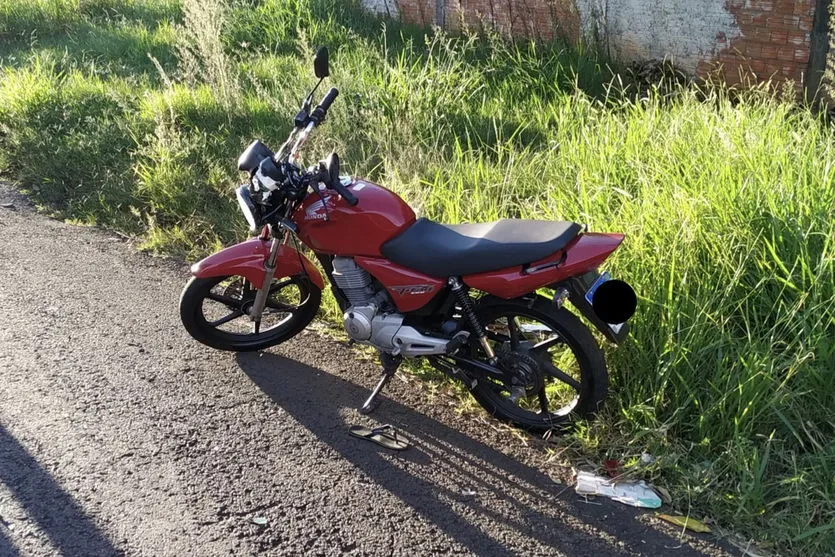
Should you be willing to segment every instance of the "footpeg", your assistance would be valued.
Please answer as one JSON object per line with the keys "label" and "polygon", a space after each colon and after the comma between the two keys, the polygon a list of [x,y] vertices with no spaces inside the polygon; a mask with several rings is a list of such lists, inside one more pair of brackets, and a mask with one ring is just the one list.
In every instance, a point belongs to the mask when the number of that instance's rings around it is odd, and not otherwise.
{"label": "footpeg", "polygon": [[470,333],[466,331],[460,331],[454,335],[447,345],[446,350],[446,354],[449,355],[455,354],[459,349],[467,344],[469,340]]}

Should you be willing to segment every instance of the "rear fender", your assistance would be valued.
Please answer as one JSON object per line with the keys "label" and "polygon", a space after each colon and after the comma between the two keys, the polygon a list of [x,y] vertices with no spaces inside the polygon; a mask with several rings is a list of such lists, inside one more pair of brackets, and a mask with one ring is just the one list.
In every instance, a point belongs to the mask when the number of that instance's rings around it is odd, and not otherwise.
{"label": "rear fender", "polygon": [[504,299],[511,299],[588,272],[597,268],[617,249],[624,239],[624,234],[583,233],[576,238],[564,249],[544,259],[527,265],[511,267],[464,276],[463,280],[468,286]]}
{"label": "rear fender", "polygon": [[[262,288],[265,274],[264,263],[269,254],[271,241],[255,238],[250,240],[228,247],[192,265],[191,270],[192,275],[199,278],[236,275],[244,277],[257,288]],[[320,290],[324,289],[323,278],[311,261],[292,247],[287,245],[281,245],[276,258],[275,278],[291,277],[305,274]]]}
{"label": "rear fender", "polygon": [[617,233],[584,233],[574,240],[566,250],[567,256],[564,262],[559,267],[559,276],[556,280],[563,280],[596,269],[620,246],[624,239],[624,235]]}

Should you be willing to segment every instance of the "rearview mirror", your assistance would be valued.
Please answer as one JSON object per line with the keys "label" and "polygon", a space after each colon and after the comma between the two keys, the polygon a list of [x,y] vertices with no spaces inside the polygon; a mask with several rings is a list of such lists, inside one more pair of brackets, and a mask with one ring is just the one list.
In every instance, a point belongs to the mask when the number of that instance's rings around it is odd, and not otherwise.
{"label": "rearview mirror", "polygon": [[328,51],[327,47],[320,47],[316,52],[314,59],[314,68],[315,76],[321,79],[329,76],[329,68]]}

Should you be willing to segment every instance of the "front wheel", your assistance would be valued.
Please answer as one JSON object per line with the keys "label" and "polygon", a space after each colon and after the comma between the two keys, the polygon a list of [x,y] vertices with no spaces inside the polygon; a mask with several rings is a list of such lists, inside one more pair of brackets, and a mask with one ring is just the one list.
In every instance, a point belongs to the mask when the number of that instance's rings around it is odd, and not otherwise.
{"label": "front wheel", "polygon": [[[496,418],[532,432],[541,432],[566,427],[574,418],[589,416],[600,408],[607,394],[608,376],[602,351],[589,330],[576,316],[564,308],[557,309],[546,299],[538,296],[533,299],[504,300],[486,297],[479,305],[477,313],[498,361],[496,365],[502,372],[502,377],[482,376],[471,390],[476,401]],[[482,360],[487,359],[482,349],[473,347],[475,357]]]}
{"label": "front wheel", "polygon": [[212,348],[231,351],[256,351],[281,343],[301,332],[317,314],[321,300],[321,290],[304,276],[273,279],[260,323],[253,323],[249,316],[249,310],[254,302],[257,291],[249,281],[239,276],[221,276],[206,278],[193,277],[187,284],[180,298],[180,314],[184,327],[194,339]]}

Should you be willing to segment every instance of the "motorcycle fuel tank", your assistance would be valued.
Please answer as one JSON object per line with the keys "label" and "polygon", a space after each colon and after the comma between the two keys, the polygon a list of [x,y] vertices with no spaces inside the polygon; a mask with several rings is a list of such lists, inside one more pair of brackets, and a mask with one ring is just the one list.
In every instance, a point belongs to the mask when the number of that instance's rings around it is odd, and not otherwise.
{"label": "motorcycle fuel tank", "polygon": [[343,182],[359,201],[353,208],[336,192],[326,189],[309,194],[293,215],[293,219],[298,228],[298,237],[316,252],[331,255],[381,257],[380,246],[413,224],[416,219],[414,212],[399,196],[383,187],[365,180],[353,179],[349,183]]}

